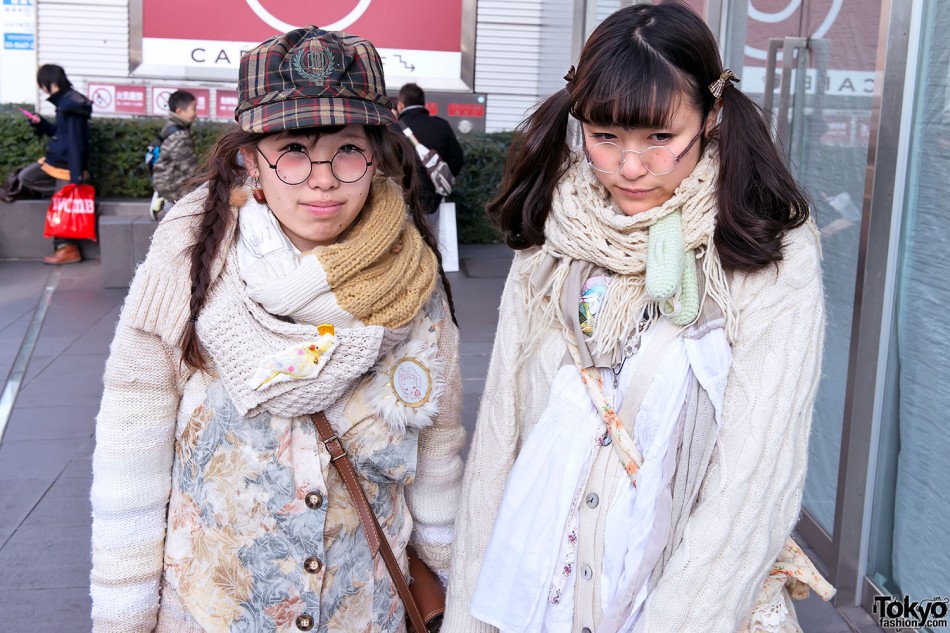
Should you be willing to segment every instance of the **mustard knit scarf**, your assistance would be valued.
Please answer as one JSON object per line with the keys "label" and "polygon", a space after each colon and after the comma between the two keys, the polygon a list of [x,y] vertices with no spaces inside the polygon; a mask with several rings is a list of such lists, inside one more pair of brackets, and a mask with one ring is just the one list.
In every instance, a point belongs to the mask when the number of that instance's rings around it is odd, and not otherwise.
{"label": "mustard knit scarf", "polygon": [[400,187],[390,179],[376,179],[371,190],[372,204],[364,210],[342,242],[318,250],[317,256],[326,273],[330,288],[341,307],[368,325],[380,325],[393,328],[408,324],[430,298],[435,286],[437,271],[436,255],[427,246],[407,213],[407,207]]}

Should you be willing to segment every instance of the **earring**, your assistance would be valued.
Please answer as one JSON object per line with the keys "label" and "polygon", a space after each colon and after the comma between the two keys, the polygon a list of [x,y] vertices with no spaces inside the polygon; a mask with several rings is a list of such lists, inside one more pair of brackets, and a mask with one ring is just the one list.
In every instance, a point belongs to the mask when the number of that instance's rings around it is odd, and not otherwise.
{"label": "earring", "polygon": [[263,205],[266,204],[266,198],[265,194],[263,190],[260,186],[260,182],[258,176],[252,176],[252,181],[251,185],[252,189],[252,196],[258,203]]}

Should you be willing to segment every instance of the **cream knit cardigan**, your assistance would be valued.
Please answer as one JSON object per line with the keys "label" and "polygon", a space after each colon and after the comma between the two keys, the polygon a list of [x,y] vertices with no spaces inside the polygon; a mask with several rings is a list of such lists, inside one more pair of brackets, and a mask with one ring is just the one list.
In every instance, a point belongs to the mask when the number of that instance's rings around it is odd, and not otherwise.
{"label": "cream knit cardigan", "polygon": [[[784,261],[751,274],[735,273],[729,289],[738,317],[738,336],[732,347],[733,363],[727,385],[719,440],[695,507],[687,522],[683,539],[645,603],[634,633],[684,632],[733,633],[750,610],[755,596],[798,518],[805,475],[812,406],[819,379],[824,330],[824,314],[818,236],[810,222],[785,236]],[[551,382],[567,349],[560,332],[552,326],[538,339],[546,342],[523,359],[525,300],[518,271],[530,252],[518,252],[515,257],[502,298],[492,358],[464,478],[453,553],[444,630],[453,633],[494,633],[495,628],[470,618],[469,606],[509,473],[520,448],[548,400]]]}
{"label": "cream knit cardigan", "polygon": [[[99,633],[145,633],[153,630],[157,620],[176,428],[192,414],[180,406],[185,383],[194,375],[181,362],[181,336],[188,318],[190,260],[183,251],[197,233],[205,190],[204,186],[179,202],[157,229],[145,262],[138,268],[120,317],[105,370],[103,398],[97,420],[91,497],[93,518],[91,579],[93,630]],[[450,323],[439,342],[439,355],[447,368],[444,393],[440,401],[440,420],[420,432],[416,478],[405,494],[415,524],[412,540],[421,556],[434,570],[448,569],[452,523],[462,471],[457,455],[466,436],[460,423],[461,383],[457,362],[458,330]],[[304,384],[284,383],[262,393],[250,389],[230,394],[241,413],[265,411],[285,417],[307,415],[336,403],[354,380],[369,371],[379,354],[388,351],[401,340],[380,326],[338,329],[339,347],[318,378]],[[213,279],[220,275],[226,254],[234,247],[236,220],[233,216],[213,266]],[[260,343],[250,332],[229,333],[236,343],[250,346]],[[289,332],[300,327],[287,323]]]}

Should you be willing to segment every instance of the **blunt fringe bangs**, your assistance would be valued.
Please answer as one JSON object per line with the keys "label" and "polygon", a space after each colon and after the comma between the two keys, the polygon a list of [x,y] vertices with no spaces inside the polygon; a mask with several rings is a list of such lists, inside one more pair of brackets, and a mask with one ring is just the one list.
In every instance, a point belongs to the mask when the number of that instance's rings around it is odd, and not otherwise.
{"label": "blunt fringe bangs", "polygon": [[[695,85],[686,75],[647,47],[643,41],[635,37],[618,47],[610,41],[593,43],[600,44],[585,62],[586,72],[580,73],[571,93],[571,115],[581,122],[603,126],[618,125],[627,128],[663,128],[669,125],[684,96],[696,94]],[[636,68],[638,72],[630,72],[630,68]]]}

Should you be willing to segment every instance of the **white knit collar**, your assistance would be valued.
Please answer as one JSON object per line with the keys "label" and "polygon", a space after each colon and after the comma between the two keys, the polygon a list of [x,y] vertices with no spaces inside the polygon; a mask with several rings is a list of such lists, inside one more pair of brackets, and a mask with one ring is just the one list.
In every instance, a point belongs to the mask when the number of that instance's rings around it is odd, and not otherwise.
{"label": "white knit collar", "polygon": [[313,324],[332,323],[337,327],[350,327],[361,325],[360,321],[340,307],[328,284],[326,275],[317,257],[318,249],[302,254],[284,233],[272,211],[250,197],[238,212],[238,238],[236,244],[238,273],[245,285],[248,296],[271,314],[289,317],[297,322]]}

